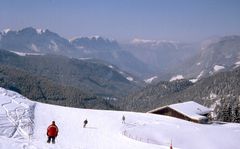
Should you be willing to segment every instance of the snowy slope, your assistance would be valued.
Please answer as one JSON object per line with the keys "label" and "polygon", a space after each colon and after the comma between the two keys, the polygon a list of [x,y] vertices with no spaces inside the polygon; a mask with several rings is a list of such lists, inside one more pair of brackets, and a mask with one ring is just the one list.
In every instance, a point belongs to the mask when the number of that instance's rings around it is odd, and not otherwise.
{"label": "snowy slope", "polygon": [[[118,111],[110,111],[83,109],[79,109],[63,107],[32,102],[16,93],[0,88],[0,101],[1,105],[0,110],[1,117],[0,126],[0,149],[7,149],[78,149],[144,149],[168,149],[172,139],[174,149],[204,149],[225,149],[230,148],[239,149],[240,144],[239,140],[240,134],[240,125],[231,123],[222,125],[205,125],[197,124],[169,117],[150,114]],[[47,144],[46,129],[53,119],[59,127],[59,136],[57,137],[55,145]],[[89,122],[86,128],[83,128],[83,121],[87,118]],[[126,118],[126,123],[122,125],[121,118],[124,114]],[[13,119],[10,118],[7,112],[11,113]],[[27,112],[20,112],[16,108]],[[19,127],[24,123],[26,127]]]}

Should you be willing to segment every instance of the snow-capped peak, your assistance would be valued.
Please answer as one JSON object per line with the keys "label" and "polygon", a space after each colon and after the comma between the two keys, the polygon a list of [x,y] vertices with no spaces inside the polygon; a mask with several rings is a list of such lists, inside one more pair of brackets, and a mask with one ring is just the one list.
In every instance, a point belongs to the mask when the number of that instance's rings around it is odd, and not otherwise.
{"label": "snow-capped peak", "polygon": [[136,44],[140,44],[151,43],[155,43],[158,41],[154,40],[149,40],[136,38],[132,40],[131,43]]}
{"label": "snow-capped peak", "polygon": [[116,41],[116,40],[112,38],[107,38],[99,35],[95,35],[93,36],[87,37],[91,39],[96,39],[97,40],[101,39],[105,41],[109,41],[112,42]]}
{"label": "snow-capped peak", "polygon": [[125,78],[130,81],[134,81],[135,80],[131,77],[129,76]]}
{"label": "snow-capped peak", "polygon": [[176,43],[177,43],[177,41],[165,40],[153,40],[145,39],[135,38],[130,42],[133,44],[156,44],[157,45],[163,43],[173,43],[171,44]]}
{"label": "snow-capped peak", "polygon": [[108,65],[109,68],[113,69],[114,67],[112,65]]}
{"label": "snow-capped peak", "polygon": [[39,34],[45,33],[46,30],[44,29],[36,29],[36,32]]}
{"label": "snow-capped peak", "polygon": [[96,40],[102,39],[105,40],[113,41],[115,40],[105,38],[101,36],[97,35],[93,35],[95,36],[82,37],[84,36],[76,36],[70,39],[69,38],[69,42],[73,42],[74,40],[83,39]]}
{"label": "snow-capped peak", "polygon": [[178,41],[164,40],[154,40],[142,39],[136,38],[134,39],[129,43],[134,45],[137,46],[141,45],[139,46],[145,45],[143,46],[158,47],[164,47],[166,46],[171,47],[175,47],[175,49],[178,49],[179,45],[179,42]]}
{"label": "snow-capped peak", "polygon": [[93,39],[94,37],[96,39],[103,38],[99,35],[96,35],[89,37]]}
{"label": "snow-capped peak", "polygon": [[77,39],[84,38],[81,36],[76,36],[71,38],[70,37],[69,42],[71,42]]}
{"label": "snow-capped peak", "polygon": [[4,34],[6,34],[10,31],[12,30],[8,28],[9,29],[5,29],[1,32]]}

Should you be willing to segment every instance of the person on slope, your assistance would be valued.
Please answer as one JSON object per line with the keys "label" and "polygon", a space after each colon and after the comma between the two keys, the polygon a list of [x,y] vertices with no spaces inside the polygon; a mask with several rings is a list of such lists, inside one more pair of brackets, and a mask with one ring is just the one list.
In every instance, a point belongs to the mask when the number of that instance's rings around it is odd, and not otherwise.
{"label": "person on slope", "polygon": [[48,126],[47,130],[47,134],[48,138],[47,143],[50,143],[52,139],[52,143],[55,144],[55,138],[57,137],[58,133],[58,128],[55,123],[55,121],[52,121],[52,124]]}
{"label": "person on slope", "polygon": [[122,119],[122,123],[125,124],[125,116],[123,114]]}
{"label": "person on slope", "polygon": [[84,123],[83,128],[85,128],[88,122],[87,118],[85,121],[84,119]]}

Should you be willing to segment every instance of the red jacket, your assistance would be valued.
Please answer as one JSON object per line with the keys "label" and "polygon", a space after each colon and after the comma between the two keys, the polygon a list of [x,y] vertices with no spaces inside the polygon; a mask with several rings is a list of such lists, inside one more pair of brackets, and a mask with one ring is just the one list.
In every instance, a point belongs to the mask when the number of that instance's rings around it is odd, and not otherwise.
{"label": "red jacket", "polygon": [[47,132],[47,136],[52,137],[56,137],[58,134],[58,127],[54,124],[52,124],[48,127]]}

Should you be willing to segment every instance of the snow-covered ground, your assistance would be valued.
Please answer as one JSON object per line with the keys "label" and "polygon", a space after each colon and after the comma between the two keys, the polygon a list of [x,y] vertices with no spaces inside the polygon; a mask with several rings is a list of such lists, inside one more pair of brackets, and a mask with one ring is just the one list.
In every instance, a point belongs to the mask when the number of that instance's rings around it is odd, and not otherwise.
{"label": "snow-covered ground", "polygon": [[217,72],[225,68],[224,66],[216,65],[215,65],[213,69],[214,69],[214,72]]}
{"label": "snow-covered ground", "polygon": [[[24,56],[33,55],[45,55],[43,53],[27,53],[14,51],[10,51],[20,56]],[[31,47],[36,49],[36,45],[32,45],[34,47]],[[36,51],[37,52],[37,50],[33,50]]]}
{"label": "snow-covered ground", "polygon": [[196,83],[202,76],[204,73],[204,71],[201,71],[199,75],[198,75],[196,79],[192,79],[188,80],[192,82],[192,83]]}
{"label": "snow-covered ground", "polygon": [[144,80],[146,84],[147,83],[149,84],[152,83],[153,80],[159,78],[156,76],[154,76],[150,78]]}
{"label": "snow-covered ground", "polygon": [[233,68],[236,68],[240,66],[240,61],[239,61],[235,63],[235,67]]}
{"label": "snow-covered ground", "polygon": [[[16,93],[0,88],[0,148],[3,149],[124,149],[169,149],[170,143],[172,141],[174,149],[227,149],[229,148],[240,149],[240,144],[239,140],[240,136],[240,125],[238,124],[231,123],[220,125],[215,124],[211,125],[203,125],[185,121],[165,116],[161,116],[152,114],[118,111],[109,111],[71,108],[51,105],[33,102]],[[59,136],[57,137],[55,145],[47,144],[46,130],[53,120],[55,121],[59,128]],[[83,128],[83,121],[87,118],[89,123],[88,123],[86,128]],[[123,114],[126,118],[125,124],[121,121]]]}
{"label": "snow-covered ground", "polygon": [[169,80],[170,82],[183,79],[185,78],[181,75],[177,75],[173,77]]}

